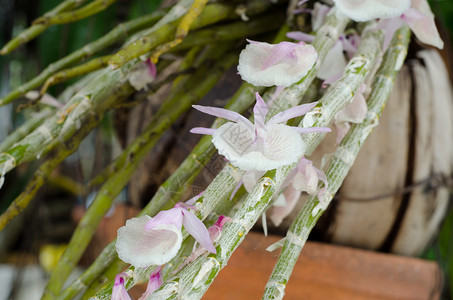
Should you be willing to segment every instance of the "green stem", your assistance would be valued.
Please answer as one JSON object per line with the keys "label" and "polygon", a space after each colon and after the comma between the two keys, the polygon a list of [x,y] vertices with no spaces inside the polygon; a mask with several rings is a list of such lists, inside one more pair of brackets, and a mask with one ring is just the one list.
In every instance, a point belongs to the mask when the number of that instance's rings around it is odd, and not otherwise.
{"label": "green stem", "polygon": [[[55,73],[67,67],[83,60],[119,41],[126,39],[131,34],[148,27],[153,24],[163,16],[163,12],[156,12],[118,25],[108,33],[102,37],[86,45],[82,48],[77,50],[65,57],[51,64],[38,75],[26,83],[15,89],[5,96],[0,99],[0,106],[6,104],[23,95],[27,92],[40,86],[51,76]],[[33,25],[36,26],[44,26],[42,25]]]}
{"label": "green stem", "polygon": [[372,91],[368,99],[368,113],[362,124],[353,124],[347,134],[334,153],[330,164],[326,172],[328,183],[327,191],[330,195],[327,200],[328,202],[319,207],[321,201],[315,196],[311,196],[292,224],[286,236],[284,245],[266,287],[263,299],[282,299],[284,294],[284,290],[302,249],[311,231],[333,197],[340,187],[343,181],[350,169],[363,143],[376,125],[390,93],[397,73],[407,53],[407,49],[410,38],[410,30],[406,27],[401,29],[396,33],[392,42],[384,57],[383,62],[374,80]]}
{"label": "green stem", "polygon": [[[104,109],[88,115],[84,121],[84,125],[73,135],[66,138],[63,143],[57,139],[53,140],[50,147],[51,149],[57,148],[56,153],[52,154],[50,158],[46,160],[38,170],[23,192],[18,196],[8,208],[0,217],[0,231],[16,216],[23,211],[24,211],[37,192],[47,180],[53,170],[69,155],[73,153],[77,149],[79,144],[88,133],[99,124],[106,110]],[[132,93],[132,88],[126,85],[123,89],[117,90],[111,95],[108,98],[105,102],[112,104],[123,100]]]}
{"label": "green stem", "polygon": [[0,145],[0,153],[10,148],[14,144],[19,141],[30,133],[39,126],[52,114],[53,110],[49,108],[50,109],[45,109],[33,115],[22,125],[4,139]]}
{"label": "green stem", "polygon": [[[127,154],[127,159],[132,163],[126,164],[124,168],[113,174],[101,188],[98,193],[95,199],[83,217],[74,233],[68,246],[53,272],[49,281],[44,295],[44,299],[53,299],[59,294],[65,280],[73,269],[80,258],[92,237],[102,217],[109,209],[113,201],[126,184],[139,164],[165,131],[177,118],[182,113],[204,96],[215,84],[220,78],[224,71],[233,64],[236,59],[234,53],[225,56],[222,61],[211,69],[207,65],[200,68],[190,81],[191,93],[186,93],[185,91],[164,104],[151,122],[140,136],[123,152]],[[224,52],[217,48],[216,55],[220,55]],[[211,75],[207,79],[205,75],[209,70]],[[215,55],[212,59],[219,59]]]}
{"label": "green stem", "polygon": [[[116,54],[112,58],[109,62],[109,64],[113,69],[117,69],[129,61],[142,55],[146,54],[159,45],[166,43],[172,40],[175,35],[178,22],[174,21],[161,27],[160,30],[163,34],[157,35],[153,32],[140,37],[135,41],[124,47]],[[225,19],[238,17],[235,13],[235,7],[232,5],[227,5],[219,3],[214,3],[205,6],[203,10],[196,20],[191,25],[190,29],[193,30],[212,24]],[[255,0],[250,0],[249,3],[251,8],[249,13],[252,15],[262,11],[270,6],[270,4],[266,2]]]}
{"label": "green stem", "polygon": [[[7,43],[0,51],[0,55],[5,55],[9,53],[21,45],[24,44],[39,35],[49,27],[46,25],[41,24],[33,25],[20,33],[20,34]],[[80,5],[87,0],[65,0],[53,9],[45,14],[43,16],[48,17],[54,16],[62,12],[70,10]]]}
{"label": "green stem", "polygon": [[67,11],[50,16],[44,16],[37,19],[33,21],[33,25],[41,25],[48,26],[58,24],[62,24],[74,22],[88,17],[93,15],[104,10],[117,0],[95,0],[90,3],[79,9],[71,11]]}

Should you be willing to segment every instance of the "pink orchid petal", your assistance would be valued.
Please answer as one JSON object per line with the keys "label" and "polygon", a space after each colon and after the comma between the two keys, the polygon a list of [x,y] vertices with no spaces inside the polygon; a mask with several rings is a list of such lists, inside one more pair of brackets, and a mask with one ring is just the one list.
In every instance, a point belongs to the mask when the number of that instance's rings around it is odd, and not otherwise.
{"label": "pink orchid petal", "polygon": [[125,287],[125,282],[124,278],[127,277],[127,273],[121,273],[116,275],[114,287],[112,289],[112,293],[111,300],[131,300],[131,299]]}
{"label": "pink orchid petal", "polygon": [[157,70],[156,66],[152,61],[151,63],[151,59],[147,59],[146,62],[146,63],[148,66],[149,74],[154,78],[156,78],[157,74]]}
{"label": "pink orchid petal", "polygon": [[261,70],[264,70],[275,64],[287,56],[290,56],[291,54],[298,45],[298,44],[293,43],[289,42],[281,42],[278,44],[274,45],[266,60],[264,62]]}
{"label": "pink orchid petal", "polygon": [[160,266],[154,270],[150,276],[150,279],[148,283],[147,288],[146,290],[138,300],[146,300],[151,296],[153,292],[159,288],[163,283],[162,272],[161,273],[162,267],[163,266]]}
{"label": "pink orchid petal", "polygon": [[208,106],[192,105],[193,108],[197,109],[197,110],[210,115],[222,118],[235,122],[240,123],[242,123],[246,125],[253,126],[253,124],[246,118],[239,114],[239,113],[222,108],[212,107]]}
{"label": "pink orchid petal", "polygon": [[317,75],[317,77],[321,79],[326,80],[343,73],[347,63],[343,51],[343,46],[341,42],[337,41],[334,45],[329,51],[326,56]]}
{"label": "pink orchid petal", "polygon": [[183,224],[188,233],[193,236],[196,240],[200,244],[211,253],[216,253],[216,249],[215,249],[209,236],[209,233],[206,227],[201,220],[196,217],[193,213],[187,210],[184,210],[183,215]]}
{"label": "pink orchid petal", "polygon": [[267,123],[268,124],[272,124],[283,123],[291,119],[296,117],[301,116],[312,110],[317,104],[317,102],[313,102],[313,103],[304,104],[297,106],[293,107],[289,109],[279,113],[272,117]]}
{"label": "pink orchid petal", "polygon": [[400,27],[404,25],[404,23],[400,17],[394,17],[396,18],[387,19],[383,19],[378,22],[378,26],[376,27],[379,29],[383,29],[385,32],[383,47],[383,50],[386,50],[390,44],[391,41],[395,33]]}
{"label": "pink orchid petal", "polygon": [[253,171],[248,171],[242,176],[242,180],[244,187],[245,188],[247,192],[251,192],[251,191],[258,181],[262,176],[265,172],[264,171],[260,171],[252,170]]}
{"label": "pink orchid petal", "polygon": [[283,195],[286,201],[286,205],[284,206],[274,206],[272,209],[270,216],[271,221],[272,221],[275,226],[279,226],[283,220],[285,218],[291,213],[300,198],[301,193],[302,192],[295,189],[291,186],[290,186],[284,191]]}
{"label": "pink orchid petal", "polygon": [[300,134],[313,133],[322,133],[331,132],[331,129],[327,127],[310,127],[306,128],[298,127],[290,127],[293,128]]}
{"label": "pink orchid petal", "polygon": [[264,130],[265,126],[265,118],[268,112],[268,108],[266,104],[258,92],[255,93],[256,99],[256,103],[253,109],[254,117],[254,121],[256,128]]}
{"label": "pink orchid petal", "polygon": [[209,135],[213,135],[216,130],[217,129],[211,128],[197,127],[190,129],[190,133],[198,134]]}
{"label": "pink orchid petal", "polygon": [[151,218],[148,216],[143,216],[138,218],[134,218],[127,220],[126,225],[122,227],[118,230],[118,235],[116,243],[116,250],[120,259],[137,267],[145,267],[153,265],[161,265],[171,260],[177,253],[181,246],[182,241],[181,226],[179,228],[172,224],[164,224],[156,226],[149,230],[145,230],[145,226]]}
{"label": "pink orchid petal", "polygon": [[245,49],[240,53],[239,60],[238,71],[242,79],[256,86],[289,86],[301,80],[313,67],[317,59],[317,53],[315,49],[312,45],[300,44],[285,42],[278,44],[273,44],[253,42],[247,45]]}
{"label": "pink orchid petal", "polygon": [[169,210],[161,211],[155,216],[148,221],[145,227],[146,230],[150,230],[155,227],[159,225],[167,224],[171,224],[177,227],[177,228],[181,228],[183,219],[182,210],[183,209],[179,207],[175,207]]}
{"label": "pink orchid petal", "polygon": [[340,41],[342,44],[343,49],[346,53],[348,57],[348,58],[352,58],[354,56],[358,49],[357,45],[356,45],[351,41],[357,39],[353,37],[354,35],[358,37],[359,40],[360,38],[361,37],[356,34],[352,35],[347,37],[343,36],[340,37]]}
{"label": "pink orchid petal", "polygon": [[300,31],[291,31],[293,32],[289,32],[285,35],[289,38],[299,41],[307,42],[312,43],[314,40],[315,36],[310,34],[304,33]]}
{"label": "pink orchid petal", "polygon": [[331,8],[318,2],[316,2],[313,9],[312,14],[312,30],[315,31],[319,29],[319,28],[323,23],[327,15]]}
{"label": "pink orchid petal", "polygon": [[300,6],[305,3],[309,1],[310,0],[302,0],[298,2],[297,5],[298,6]]}
{"label": "pink orchid petal", "polygon": [[340,73],[338,73],[334,75],[329,78],[325,79],[322,83],[322,88],[326,88],[329,84],[330,85],[334,83],[341,78],[342,74],[342,72]]}
{"label": "pink orchid petal", "polygon": [[212,242],[214,242],[219,235],[224,225],[228,222],[232,220],[231,218],[223,215],[221,215],[213,225],[208,228],[209,235]]}
{"label": "pink orchid petal", "polygon": [[197,200],[198,200],[203,196],[204,192],[203,190],[202,192],[201,192],[195,196],[185,202],[184,204],[191,207],[194,209],[197,209],[194,207],[193,206]]}
{"label": "pink orchid petal", "polygon": [[443,50],[444,44],[440,36],[435,24],[433,16],[427,15],[413,8],[411,8],[402,15],[403,20],[407,23],[418,39],[422,42],[429,45],[434,46]]}

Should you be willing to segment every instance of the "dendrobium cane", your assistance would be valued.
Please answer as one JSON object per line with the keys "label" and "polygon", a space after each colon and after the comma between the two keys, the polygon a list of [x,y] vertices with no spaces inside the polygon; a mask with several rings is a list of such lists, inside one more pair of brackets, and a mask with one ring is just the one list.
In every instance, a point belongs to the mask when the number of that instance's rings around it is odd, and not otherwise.
{"label": "dendrobium cane", "polygon": [[121,227],[118,231],[118,236],[116,244],[116,248],[120,259],[137,267],[144,267],[154,265],[161,265],[171,260],[177,253],[181,246],[182,240],[182,235],[181,230],[182,226],[206,249],[212,253],[217,253],[210,239],[208,230],[202,222],[188,209],[196,209],[193,205],[200,195],[184,203],[177,203],[173,209],[159,212],[155,217],[144,216],[137,218],[133,218],[127,221],[125,226]]}
{"label": "dendrobium cane", "polygon": [[259,94],[256,92],[256,103],[253,110],[254,116],[254,124],[238,113],[221,108],[209,107],[194,105],[194,108],[204,113],[226,119],[231,121],[216,129],[196,127],[191,130],[192,133],[203,134],[208,134],[213,136],[212,142],[221,155],[225,156],[234,166],[246,171],[265,171],[273,169],[296,162],[303,154],[305,150],[305,146],[300,135],[306,133],[312,133],[329,132],[331,129],[324,127],[317,127],[305,128],[288,126],[280,123],[285,122],[293,118],[304,115],[315,107],[316,103],[299,105],[277,114],[267,121],[265,119],[268,112],[268,107]]}
{"label": "dendrobium cane", "polygon": [[255,86],[289,86],[299,81],[311,70],[317,59],[317,53],[314,47],[303,42],[298,43],[286,42],[282,42],[278,44],[271,44],[247,40],[250,44],[240,53],[239,60],[238,71],[242,78],[244,80]]}

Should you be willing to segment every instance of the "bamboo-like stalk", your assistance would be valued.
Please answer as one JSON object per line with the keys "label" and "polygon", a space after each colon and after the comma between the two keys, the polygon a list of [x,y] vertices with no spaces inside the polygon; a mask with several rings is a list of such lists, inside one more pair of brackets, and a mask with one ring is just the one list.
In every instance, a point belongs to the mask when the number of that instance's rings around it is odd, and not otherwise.
{"label": "bamboo-like stalk", "polygon": [[[328,184],[327,191],[332,196],[328,198],[329,203],[333,196],[337,192],[350,169],[359,151],[365,140],[377,124],[382,111],[391,92],[396,75],[407,53],[408,44],[410,40],[410,33],[409,28],[405,27],[397,31],[384,57],[383,62],[374,80],[372,91],[368,99],[368,113],[362,124],[353,124],[347,134],[334,153],[326,173]],[[284,290],[297,260],[304,245],[307,240],[310,233],[319,218],[327,207],[328,203],[319,207],[319,199],[315,196],[311,196],[292,224],[287,233],[284,245],[266,287],[263,299],[282,299],[284,294]]]}
{"label": "bamboo-like stalk", "polygon": [[[235,168],[228,163],[208,187],[200,199],[199,208],[200,208],[198,216],[203,220],[221,203],[225,196],[230,194],[241,178],[244,172]],[[337,17],[334,9],[327,19],[324,25],[319,30],[315,40],[315,47],[319,44],[318,54],[320,62],[321,61],[342,33],[348,21],[345,17]],[[296,105],[301,101],[305,92],[316,75],[311,73],[305,77],[298,83],[288,88],[282,93],[285,97],[289,97],[291,105]],[[281,96],[270,106],[270,111],[275,114],[287,108],[287,105],[284,104],[285,100],[280,100]],[[111,294],[111,290],[113,283],[112,281],[108,286],[104,288],[91,299],[107,299]],[[128,279],[125,284],[130,287],[136,284],[135,279]],[[155,267],[151,265],[144,274],[149,275]],[[319,69],[318,61],[315,70]],[[168,192],[164,190],[163,193]]]}
{"label": "bamboo-like stalk", "polygon": [[8,208],[0,217],[0,231],[16,216],[26,208],[37,192],[47,180],[53,170],[69,155],[73,153],[86,135],[94,128],[98,125],[107,109],[112,105],[123,100],[133,92],[133,88],[128,85],[124,85],[122,88],[114,90],[103,102],[108,103],[104,108],[88,114],[84,121],[84,125],[72,135],[65,138],[62,143],[58,138],[51,141],[49,148],[53,149],[57,148],[56,153],[52,154],[50,158],[45,161],[35,174],[22,193],[12,202]]}
{"label": "bamboo-like stalk", "polygon": [[[49,26],[41,24],[37,24],[31,26],[23,31],[6,44],[0,51],[0,55],[5,55],[9,53],[21,45],[31,40],[45,31]],[[53,9],[48,12],[44,14],[44,17],[51,17],[56,15],[62,12],[70,10],[84,3],[87,0],[65,0]]]}
{"label": "bamboo-like stalk", "polygon": [[47,91],[50,86],[66,81],[75,77],[80,76],[104,68],[107,64],[108,60],[110,59],[111,55],[105,55],[107,56],[98,57],[91,60],[80,65],[76,66],[72,68],[65,69],[56,73],[48,78],[42,87],[40,91],[40,96],[43,96]]}
{"label": "bamboo-like stalk", "polygon": [[39,25],[39,24],[47,26],[58,24],[62,24],[74,22],[88,17],[98,13],[104,10],[117,0],[95,0],[90,3],[78,9],[70,11],[64,11],[60,13],[50,16],[44,16],[37,19],[33,21],[33,25]]}
{"label": "bamboo-like stalk", "polygon": [[[178,51],[194,47],[195,46],[205,45],[217,42],[227,41],[247,36],[247,37],[278,29],[284,20],[284,15],[280,11],[275,13],[267,14],[263,16],[258,16],[247,22],[240,21],[229,24],[214,26],[199,30],[192,33],[179,45],[173,49]],[[247,34],[243,33],[247,32]]]}
{"label": "bamboo-like stalk", "polygon": [[[220,270],[226,265],[229,258],[245,237],[248,232],[272,201],[274,195],[280,188],[286,178],[297,163],[274,170],[268,171],[259,181],[249,194],[231,222],[227,223],[224,228],[216,249],[218,254],[211,254],[199,258],[193,263],[185,267],[169,281],[165,282],[155,295],[161,299],[188,298],[198,299],[202,297]],[[321,114],[314,117],[314,122],[311,126],[327,126],[338,111],[350,102],[361,84],[372,68],[375,62],[381,47],[379,35],[370,32],[363,40],[356,55],[350,61],[342,78],[332,85],[320,101],[317,107],[321,109]],[[308,149],[314,149],[322,139],[323,134],[304,134],[303,139]]]}
{"label": "bamboo-like stalk", "polygon": [[[37,76],[15,89],[5,96],[0,99],[0,106],[9,103],[33,89],[37,88],[47,80],[51,76],[62,69],[79,62],[87,58],[119,41],[126,39],[130,35],[138,31],[150,26],[159,20],[164,14],[162,11],[158,11],[125,23],[120,24],[103,36],[68,55],[49,65]],[[45,26],[43,25],[33,25],[36,26]]]}
{"label": "bamboo-like stalk", "polygon": [[[157,46],[166,43],[170,42],[176,33],[177,25],[177,21],[161,26],[160,30],[164,32],[165,38],[163,41],[156,42],[156,37],[154,32],[142,36],[133,42],[124,47],[113,56],[109,62],[109,64],[113,69],[117,69],[129,61],[142,55],[147,53]],[[219,3],[211,3],[213,4],[206,5],[201,13],[195,21],[194,21],[189,29],[194,30],[215,23],[221,20],[232,18],[238,18],[238,15],[236,14],[234,5],[230,5]],[[250,8],[248,12],[251,15],[261,12],[270,7],[270,3],[257,0],[249,0],[247,4]]]}
{"label": "bamboo-like stalk", "polygon": [[[188,83],[191,88],[191,93],[180,93],[172,99],[164,104],[151,122],[144,131],[125,152],[132,154],[127,157],[132,163],[128,164],[122,169],[113,174],[101,188],[98,193],[95,199],[80,222],[70,241],[68,247],[59,261],[51,276],[46,288],[43,299],[53,299],[59,294],[65,280],[75,266],[92,237],[102,217],[108,210],[111,206],[112,202],[127,183],[138,165],[165,131],[176,119],[182,112],[186,110],[208,92],[220,78],[224,71],[233,64],[236,59],[234,53],[224,56],[222,61],[210,69],[208,65],[201,67]],[[216,48],[216,52],[211,59],[218,59],[226,49]],[[209,71],[211,76],[207,77],[204,75]]]}

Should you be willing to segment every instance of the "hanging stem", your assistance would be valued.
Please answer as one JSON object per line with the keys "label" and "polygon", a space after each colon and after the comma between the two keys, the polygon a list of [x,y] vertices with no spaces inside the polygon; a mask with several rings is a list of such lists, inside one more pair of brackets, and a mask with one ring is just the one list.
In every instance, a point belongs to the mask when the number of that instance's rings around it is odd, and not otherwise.
{"label": "hanging stem", "polygon": [[[153,32],[140,37],[135,41],[124,47],[113,56],[109,62],[109,64],[113,69],[117,69],[127,62],[142,55],[146,54],[159,45],[170,42],[173,36],[175,36],[177,28],[177,21],[165,25],[160,28],[162,34],[158,36]],[[215,3],[206,5],[196,20],[194,20],[189,29],[194,30],[212,24],[225,19],[238,17],[235,13],[235,9],[233,5],[227,5],[219,3]],[[250,9],[249,14],[253,15],[269,8],[270,3],[257,0],[249,0]]]}
{"label": "hanging stem", "polygon": [[90,3],[79,9],[71,11],[66,11],[50,16],[44,16],[37,19],[33,21],[33,25],[41,25],[48,26],[58,24],[62,24],[74,22],[88,17],[98,13],[104,10],[117,0],[95,0]]}
{"label": "hanging stem", "polygon": [[[48,25],[39,24],[35,24],[30,27],[26,29],[6,44],[0,51],[0,55],[5,55],[9,53],[21,45],[24,44],[38,36],[48,28]],[[65,0],[53,9],[45,14],[44,13],[44,17],[49,17],[54,16],[62,12],[70,10],[84,3],[87,0]]]}
{"label": "hanging stem", "polygon": [[[159,20],[163,16],[163,12],[159,11],[136,19],[128,22],[122,23],[118,25],[108,33],[96,40],[75,51],[67,56],[62,58],[46,67],[40,74],[24,84],[15,89],[5,96],[0,99],[0,106],[9,103],[33,89],[37,88],[47,80],[51,76],[57,72],[65,68],[81,61],[108,47],[117,42],[125,39],[131,34],[150,26]],[[45,26],[43,25],[33,25],[36,26]]]}
{"label": "hanging stem", "polygon": [[[368,113],[362,124],[353,124],[347,134],[334,153],[330,164],[326,172],[328,183],[327,191],[330,193],[329,202],[338,190],[351,167],[362,145],[374,127],[378,125],[378,120],[385,105],[389,95],[392,89],[395,78],[407,53],[408,46],[410,39],[410,32],[408,28],[404,27],[397,31],[388,50],[385,55],[381,66],[374,80],[372,91],[368,99]],[[287,233],[284,245],[277,262],[274,268],[266,287],[263,299],[282,299],[284,294],[284,290],[302,249],[312,229],[315,225],[317,221],[327,207],[323,205],[321,209],[318,210],[320,202],[316,196],[311,196],[292,224]]]}

